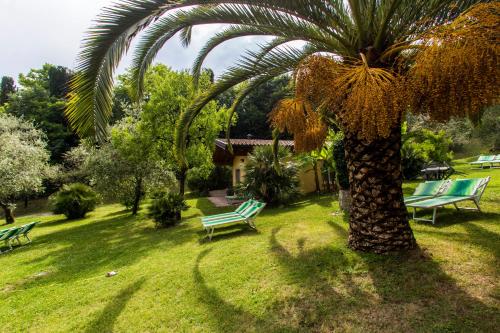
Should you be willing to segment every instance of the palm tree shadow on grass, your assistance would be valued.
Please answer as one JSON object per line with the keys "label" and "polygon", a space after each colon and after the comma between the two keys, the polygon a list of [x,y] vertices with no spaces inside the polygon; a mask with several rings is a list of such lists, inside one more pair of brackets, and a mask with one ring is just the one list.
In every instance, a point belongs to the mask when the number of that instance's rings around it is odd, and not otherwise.
{"label": "palm tree shadow on grass", "polygon": [[251,327],[253,328],[261,325],[261,320],[254,315],[228,302],[222,298],[215,288],[212,288],[208,286],[200,270],[200,262],[210,253],[211,249],[206,249],[199,254],[196,260],[193,270],[193,276],[200,303],[202,303],[204,307],[208,309],[211,314],[208,317],[213,330],[216,332],[241,332],[248,331],[243,327]]}
{"label": "palm tree shadow on grass", "polygon": [[[404,255],[379,256],[370,254],[358,254],[359,260],[346,259],[342,249],[331,247],[315,248],[304,251],[305,238],[297,240],[298,254],[294,256],[278,242],[276,237],[278,228],[273,230],[270,240],[271,250],[280,263],[288,272],[292,283],[299,283],[301,291],[299,295],[283,299],[274,305],[274,318],[294,318],[293,325],[298,331],[309,330],[313,331],[338,329],[350,311],[359,311],[360,322],[352,324],[365,326],[371,329],[386,331],[424,331],[430,327],[434,330],[452,330],[461,329],[472,331],[494,331],[499,324],[499,319],[495,308],[484,303],[461,289],[451,277],[444,272],[438,263],[434,261],[428,253],[419,249]],[[347,240],[347,232],[343,227],[335,223],[330,223],[337,233]],[[370,293],[359,285],[370,280],[374,290]],[[388,317],[400,317],[397,322],[388,323]],[[336,288],[332,288],[332,279],[338,284]],[[422,321],[431,326],[421,326]],[[337,290],[343,290],[340,294]]]}
{"label": "palm tree shadow on grass", "polygon": [[86,329],[86,332],[90,333],[97,332],[112,332],[114,324],[119,316],[135,293],[139,290],[145,281],[146,279],[142,278],[129,285],[120,291],[116,296],[112,298],[101,312],[97,318],[90,323]]}
{"label": "palm tree shadow on grass", "polygon": [[[380,256],[360,253],[360,257],[366,266],[376,292],[384,307],[396,306],[403,308],[411,309],[411,311],[401,311],[400,316],[408,316],[404,319],[410,326],[406,328],[415,331],[419,326],[419,322],[426,319],[434,323],[434,330],[452,330],[458,328],[473,331],[492,331],[500,324],[494,308],[485,304],[462,290],[450,276],[444,272],[440,266],[427,251],[418,248],[410,253],[399,255]],[[489,242],[494,235],[477,226],[464,224],[470,231],[472,238],[462,237],[459,241],[470,242],[478,246],[489,249],[498,257],[498,248]],[[330,222],[329,225],[347,241],[347,232],[336,223]],[[379,325],[383,324],[384,319],[382,317]]]}
{"label": "palm tree shadow on grass", "polygon": [[32,245],[16,249],[16,254],[22,255],[23,251],[36,251],[43,248],[43,254],[25,262],[23,264],[33,264],[43,261],[47,262],[47,268],[52,273],[41,279],[31,280],[20,283],[19,288],[37,287],[44,284],[57,283],[66,283],[72,280],[84,279],[90,276],[100,275],[110,270],[118,270],[131,265],[151,251],[160,248],[167,247],[172,248],[192,240],[197,237],[188,224],[182,224],[173,228],[166,229],[144,228],[142,217],[126,216],[105,219],[78,226],[63,229],[34,238]]}

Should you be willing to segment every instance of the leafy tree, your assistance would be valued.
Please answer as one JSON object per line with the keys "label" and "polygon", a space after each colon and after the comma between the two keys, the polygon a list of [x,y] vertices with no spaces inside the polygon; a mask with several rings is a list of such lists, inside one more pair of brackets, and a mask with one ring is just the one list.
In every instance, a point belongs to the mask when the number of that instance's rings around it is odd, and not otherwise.
{"label": "leafy tree", "polygon": [[44,134],[30,123],[5,114],[0,114],[0,206],[4,211],[7,225],[15,222],[14,213],[16,199],[17,200],[24,196],[41,192],[43,189],[42,183],[44,176],[49,175],[50,169],[48,162],[49,160],[49,154],[46,148],[45,138]]}
{"label": "leafy tree", "polygon": [[2,106],[6,104],[9,100],[9,95],[14,93],[16,92],[16,88],[14,80],[12,77],[4,76],[1,81],[0,86],[0,106]]}
{"label": "leafy tree", "polygon": [[246,174],[245,179],[242,185],[246,192],[252,196],[271,204],[284,204],[288,203],[299,195],[299,183],[298,179],[299,163],[293,159],[291,151],[284,147],[280,146],[277,152],[277,160],[279,164],[279,172],[275,167],[275,155],[271,146],[256,147],[252,154],[249,155],[248,162],[245,167]]}
{"label": "leafy tree", "polygon": [[33,69],[26,75],[20,75],[19,82],[21,87],[16,93],[12,94],[6,109],[8,113],[20,117],[33,121],[46,133],[52,161],[57,162],[61,162],[65,152],[77,145],[78,139],[68,127],[64,114],[67,103],[65,98],[67,89],[67,81],[72,75],[70,71],[63,67],[57,67],[47,64],[40,69]]}
{"label": "leafy tree", "polygon": [[[194,120],[190,127],[186,157],[187,165],[181,168],[177,162],[175,151],[175,144],[174,140],[177,123],[180,115],[191,103],[196,93],[196,88],[193,84],[192,77],[187,71],[174,71],[161,63],[151,68],[146,76],[145,87],[145,99],[141,106],[142,110],[140,116],[141,128],[154,144],[153,150],[162,161],[174,171],[179,182],[179,192],[183,197],[185,190],[185,184],[189,170],[196,169],[196,173],[199,177],[207,179],[214,167],[212,160],[215,141],[223,127],[227,122],[227,111],[223,108],[219,108],[216,102],[212,101],[203,108],[198,118]],[[204,90],[211,86],[211,75],[209,71],[205,71],[199,81],[199,89]]]}
{"label": "leafy tree", "polygon": [[[243,82],[249,82],[233,103],[232,109],[236,109],[252,89],[275,77],[294,71],[295,98],[282,101],[273,114],[273,125],[294,135],[296,150],[310,151],[321,146],[327,134],[328,119],[334,119],[344,131],[352,197],[349,244],[352,249],[381,253],[414,248],[416,244],[403,201],[401,165],[401,126],[403,113],[407,111],[427,113],[437,120],[446,120],[453,116],[469,116],[476,120],[483,109],[497,101],[500,94],[498,55],[499,2],[472,0],[416,0],[344,1],[316,0],[277,1],[273,0],[186,0],[174,1],[153,0],[149,1],[122,1],[107,9],[90,32],[81,52],[78,66],[79,74],[73,82],[73,98],[67,113],[72,124],[81,135],[105,138],[105,124],[110,115],[112,97],[113,73],[131,40],[142,30],[146,29],[137,47],[133,65],[134,81],[138,97],[143,93],[143,75],[163,45],[179,34],[185,46],[189,44],[193,27],[211,23],[225,24],[226,29],[210,38],[193,65],[194,78],[199,77],[204,59],[219,45],[230,39],[252,35],[263,35],[275,37],[255,51],[250,52],[236,65],[223,74],[207,92],[203,93],[182,113],[176,137],[177,154],[182,168],[186,165],[185,157],[191,125],[204,106],[220,93]],[[306,41],[300,45],[287,44],[297,40]]]}
{"label": "leafy tree", "polygon": [[154,151],[154,143],[147,134],[142,124],[130,116],[123,119],[112,128],[110,142],[88,154],[88,161],[86,165],[86,169],[90,176],[92,186],[108,200],[117,200],[132,210],[132,214],[136,215],[139,210],[141,201],[150,190],[155,189],[171,188],[173,181],[173,176],[166,165],[160,161]]}
{"label": "leafy tree", "polygon": [[[269,114],[277,102],[287,96],[290,92],[289,85],[291,79],[287,76],[280,76],[255,88],[242,103],[236,111],[237,120],[235,125],[231,129],[231,138],[245,138],[249,135],[255,138],[264,139],[272,139],[272,130],[269,124]],[[245,88],[240,86],[238,89],[228,91],[217,98],[218,102],[229,108],[235,100],[238,91]]]}

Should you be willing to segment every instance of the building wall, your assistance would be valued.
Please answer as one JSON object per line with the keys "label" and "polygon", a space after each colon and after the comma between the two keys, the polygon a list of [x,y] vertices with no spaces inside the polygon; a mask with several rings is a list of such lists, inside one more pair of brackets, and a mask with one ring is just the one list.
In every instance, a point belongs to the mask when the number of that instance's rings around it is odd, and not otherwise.
{"label": "building wall", "polygon": [[[299,173],[299,184],[301,192],[304,194],[315,192],[316,190],[315,178],[312,164],[310,165],[306,165]],[[238,185],[237,176],[239,172],[240,178],[241,183],[244,179],[246,174],[245,171],[245,166],[248,160],[248,156],[235,156],[233,162],[232,170],[233,182],[233,186]],[[323,187],[323,181],[321,171],[322,161],[318,165],[318,176],[321,189]]]}
{"label": "building wall", "polygon": [[[316,191],[315,175],[314,174],[313,165],[311,164],[305,166],[299,173],[299,178],[301,193],[306,194],[311,193]],[[324,188],[323,187],[323,180],[321,172],[322,162],[320,161],[317,166],[318,177],[319,181],[320,189]]]}
{"label": "building wall", "polygon": [[233,160],[233,165],[232,169],[233,177],[233,186],[237,185],[238,184],[237,177],[238,171],[239,169],[240,178],[240,182],[242,182],[243,181],[246,174],[245,170],[245,166],[248,160],[248,156],[235,156]]}

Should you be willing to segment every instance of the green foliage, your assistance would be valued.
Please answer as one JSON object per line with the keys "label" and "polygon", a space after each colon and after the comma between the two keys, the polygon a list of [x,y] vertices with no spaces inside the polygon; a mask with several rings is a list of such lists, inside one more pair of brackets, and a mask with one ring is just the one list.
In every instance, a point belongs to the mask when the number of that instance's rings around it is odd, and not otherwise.
{"label": "green foliage", "polygon": [[249,155],[246,167],[246,172],[245,179],[242,185],[245,190],[250,196],[268,203],[272,205],[289,203],[299,195],[299,183],[298,179],[299,165],[294,159],[289,149],[280,146],[277,152],[279,171],[275,167],[273,147],[269,146],[263,146],[261,147],[256,147],[252,154]]}
{"label": "green foliage", "polygon": [[1,80],[0,87],[0,107],[6,104],[9,100],[9,95],[14,93],[16,92],[16,88],[15,83],[13,78],[11,77],[4,76]]}
{"label": "green foliage", "polygon": [[6,114],[0,114],[0,206],[5,209],[6,207],[15,208],[14,204],[16,200],[23,196],[39,193],[43,191],[43,179],[49,176],[52,170],[49,165],[49,154],[46,148],[45,136],[42,132],[34,127],[32,123],[17,118]]}
{"label": "green foliage", "polygon": [[499,105],[489,108],[484,112],[479,125],[474,129],[474,136],[479,137],[489,148],[494,147],[498,148],[500,145],[500,105]]}
{"label": "green foliage", "polygon": [[[148,148],[149,154],[159,160],[175,174],[181,187],[186,176],[187,170],[195,168],[197,173],[201,178],[208,177],[214,166],[212,160],[215,141],[227,121],[227,113],[224,108],[220,109],[215,101],[208,103],[202,110],[200,115],[191,125],[189,133],[189,142],[186,156],[188,164],[188,169],[180,168],[176,154],[174,140],[177,123],[180,115],[189,106],[197,92],[196,88],[193,83],[193,77],[186,71],[174,71],[164,65],[159,64],[152,67],[146,75],[144,89],[145,97],[141,104],[141,109],[136,114],[138,130],[144,138],[143,142],[152,144]],[[120,89],[125,90],[130,94],[132,90],[131,73],[120,76]],[[212,84],[210,72],[206,71],[200,78],[198,89],[204,91]],[[183,187],[179,189],[180,193],[184,191]]]}
{"label": "green foliage", "polygon": [[336,136],[336,137],[332,146],[335,171],[338,185],[339,184],[340,189],[345,190],[349,190],[349,177],[346,158],[345,157],[345,152],[344,141],[342,136]]}
{"label": "green foliage", "polygon": [[89,212],[94,211],[99,201],[99,195],[88,186],[83,184],[75,183],[76,184],[65,185],[55,194],[50,197],[50,204],[54,213],[57,214],[64,214],[69,220],[83,218]]}
{"label": "green foliage", "polygon": [[232,171],[230,167],[224,166],[215,166],[208,176],[202,172],[197,168],[191,169],[188,174],[187,183],[190,190],[201,196],[205,196],[209,194],[207,193],[212,190],[224,189],[230,187],[232,183]]}
{"label": "green foliage", "polygon": [[160,191],[153,194],[151,204],[148,209],[148,216],[152,218],[155,222],[157,227],[169,227],[173,226],[181,221],[181,212],[187,210],[189,207],[182,196],[178,194],[164,191]]}
{"label": "green foliage", "polygon": [[[291,93],[290,88],[290,76],[280,76],[261,85],[251,91],[236,111],[236,116],[237,120],[235,125],[231,130],[231,138],[247,138],[248,135],[252,135],[254,138],[265,139],[272,139],[272,130],[269,125],[268,116],[278,101],[282,99]],[[219,104],[229,108],[234,101],[238,93],[244,87],[239,87],[226,92],[218,97]]]}
{"label": "green foliage", "polygon": [[449,138],[444,130],[436,132],[426,129],[420,129],[403,135],[403,143],[401,151],[402,157],[403,176],[407,179],[414,179],[420,174],[420,170],[428,163],[432,161],[440,163],[450,163],[453,156],[453,153],[449,150],[453,140]]}
{"label": "green foliage", "polygon": [[89,153],[85,168],[90,175],[90,181],[97,191],[107,199],[117,201],[132,209],[134,214],[138,211],[141,199],[152,189],[170,188],[173,184],[173,174],[164,163],[155,153],[154,148],[155,143],[149,136],[140,122],[132,117],[128,117],[123,119],[111,129],[111,135],[110,142]]}
{"label": "green foliage", "polygon": [[69,128],[64,115],[64,111],[67,105],[66,97],[68,81],[72,75],[69,69],[46,64],[40,69],[33,69],[26,75],[20,75],[19,79],[20,89],[10,96],[9,102],[6,107],[6,111],[10,114],[36,122],[34,123],[47,134],[48,148],[51,153],[51,158],[53,162],[61,162],[63,158],[64,153],[77,145],[78,139]]}

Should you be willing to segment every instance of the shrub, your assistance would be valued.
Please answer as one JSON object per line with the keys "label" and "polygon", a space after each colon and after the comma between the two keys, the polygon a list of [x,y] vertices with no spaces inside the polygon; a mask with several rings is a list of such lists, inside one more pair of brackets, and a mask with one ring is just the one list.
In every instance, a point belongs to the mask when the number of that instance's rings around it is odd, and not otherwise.
{"label": "shrub", "polygon": [[207,196],[209,191],[214,190],[224,189],[230,187],[232,182],[232,177],[231,168],[224,166],[216,166],[207,177],[205,176],[195,168],[195,169],[190,170],[187,180],[187,184],[190,190],[201,196]]}
{"label": "shrub", "polygon": [[333,155],[335,171],[338,184],[341,190],[349,190],[349,177],[346,158],[345,157],[344,140],[342,139],[334,142],[333,147]]}
{"label": "shrub", "polygon": [[420,170],[428,163],[432,161],[441,163],[445,162],[450,163],[453,155],[450,150],[451,140],[444,131],[433,132],[433,131],[425,129],[419,129],[404,135],[403,136],[403,143],[401,151],[402,155],[402,166],[405,179],[414,179],[420,174]]}
{"label": "shrub", "polygon": [[291,151],[283,147],[279,147],[278,154],[279,171],[275,168],[273,147],[269,146],[265,146],[255,148],[254,152],[250,155],[246,167],[246,175],[243,184],[244,192],[251,196],[264,201],[270,204],[285,204],[296,198],[299,193],[299,187],[298,174],[299,168],[298,164],[292,157]]}
{"label": "shrub", "polygon": [[74,183],[76,184],[65,185],[55,194],[51,198],[51,204],[54,214],[64,214],[69,219],[76,219],[85,217],[86,213],[94,210],[99,202],[99,195],[88,186],[80,183]]}
{"label": "shrub", "polygon": [[402,157],[402,171],[404,179],[410,180],[415,179],[421,174],[421,170],[425,167],[426,161],[419,150],[413,145],[407,145],[403,144],[401,151]]}
{"label": "shrub", "polygon": [[184,199],[181,195],[164,191],[161,191],[153,194],[151,206],[150,204],[149,209],[149,215],[155,222],[158,227],[169,227],[173,226],[178,223],[181,219],[181,212],[186,210],[189,208]]}

